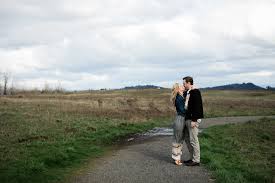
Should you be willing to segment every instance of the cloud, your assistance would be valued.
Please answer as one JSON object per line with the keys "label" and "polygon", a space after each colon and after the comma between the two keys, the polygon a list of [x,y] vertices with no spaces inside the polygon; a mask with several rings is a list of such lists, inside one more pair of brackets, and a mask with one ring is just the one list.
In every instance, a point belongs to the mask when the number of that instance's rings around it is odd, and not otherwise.
{"label": "cloud", "polygon": [[271,79],[275,72],[275,23],[271,20],[275,15],[275,2],[271,0],[262,1],[252,0],[213,0],[206,2],[198,0],[191,1],[183,0],[170,1],[158,0],[149,1],[141,0],[131,0],[119,3],[113,0],[91,1],[52,0],[40,2],[25,0],[2,0],[0,10],[0,70],[11,72],[15,81],[18,85],[30,87],[42,87],[46,81],[53,85],[60,81],[67,89],[114,88],[139,84],[156,84],[167,87],[171,86],[173,82],[180,80],[184,75],[193,75],[199,86],[212,86],[226,83],[251,81],[262,86],[269,85],[275,85],[275,81]]}

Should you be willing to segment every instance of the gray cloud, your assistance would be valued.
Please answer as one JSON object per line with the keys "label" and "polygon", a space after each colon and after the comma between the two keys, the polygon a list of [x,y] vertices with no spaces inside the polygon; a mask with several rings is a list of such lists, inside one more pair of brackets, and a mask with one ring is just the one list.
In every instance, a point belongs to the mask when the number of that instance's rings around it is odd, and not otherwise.
{"label": "gray cloud", "polygon": [[114,0],[92,1],[76,1],[52,0],[40,2],[28,0],[1,0],[0,13],[0,70],[12,72],[16,85],[30,87],[42,87],[46,81],[53,85],[60,81],[67,89],[106,88],[116,88],[128,85],[143,84],[158,84],[169,88],[173,82],[180,81],[183,75],[190,75],[194,76],[199,86],[208,86],[236,82],[254,82],[262,86],[269,85],[275,85],[274,77],[275,73],[275,24],[272,19],[275,15],[275,6],[274,1],[240,0],[213,0],[206,2],[198,0],[193,1],[181,0],[172,1],[158,0],[151,1],[139,0],[132,0],[118,3]]}

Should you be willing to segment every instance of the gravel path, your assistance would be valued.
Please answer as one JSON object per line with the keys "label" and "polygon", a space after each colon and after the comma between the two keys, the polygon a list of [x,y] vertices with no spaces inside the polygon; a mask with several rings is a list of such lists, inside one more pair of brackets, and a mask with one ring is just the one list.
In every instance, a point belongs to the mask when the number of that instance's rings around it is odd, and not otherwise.
{"label": "gravel path", "polygon": [[[109,152],[104,156],[93,160],[84,166],[84,168],[80,170],[70,177],[66,182],[77,183],[110,183],[108,182],[117,183],[138,183],[145,182],[151,183],[155,182],[162,183],[175,183],[180,182],[189,183],[198,183],[213,182],[210,175],[204,166],[196,167],[178,166],[174,165],[171,156],[171,148],[172,136],[156,136],[140,141],[134,141],[129,144],[121,146]],[[251,120],[256,120],[262,118],[262,116],[246,116],[244,117],[230,117],[208,118],[203,120],[200,128],[206,128],[213,125],[232,123],[242,123]],[[186,146],[183,149],[183,159],[187,159],[187,154],[188,152]],[[267,116],[270,118],[275,118],[275,116]]]}

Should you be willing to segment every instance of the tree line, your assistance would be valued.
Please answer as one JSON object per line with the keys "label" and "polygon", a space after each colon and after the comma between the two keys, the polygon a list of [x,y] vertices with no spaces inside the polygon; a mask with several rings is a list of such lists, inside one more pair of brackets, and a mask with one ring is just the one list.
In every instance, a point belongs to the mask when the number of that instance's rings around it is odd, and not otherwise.
{"label": "tree line", "polygon": [[14,86],[12,76],[11,78],[11,73],[7,72],[0,72],[0,95],[12,95],[20,93],[42,93],[64,93],[66,92],[64,88],[62,86],[60,81],[58,82],[57,83],[55,87],[51,87],[46,81],[42,89],[28,89],[26,90],[22,88],[18,88]]}

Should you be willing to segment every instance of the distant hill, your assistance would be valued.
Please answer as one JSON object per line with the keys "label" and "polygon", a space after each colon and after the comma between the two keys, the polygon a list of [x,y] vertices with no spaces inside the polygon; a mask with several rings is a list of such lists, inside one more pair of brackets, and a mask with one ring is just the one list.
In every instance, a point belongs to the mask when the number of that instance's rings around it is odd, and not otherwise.
{"label": "distant hill", "polygon": [[[266,90],[275,91],[275,88],[269,86],[265,88],[261,87],[249,82],[250,83],[245,83],[239,84],[239,83],[224,85],[212,87],[200,88],[202,90]],[[123,88],[121,88],[121,90],[134,89],[168,89],[163,87],[152,85],[137,85],[135,86],[127,86]]]}
{"label": "distant hill", "polygon": [[165,89],[163,87],[152,85],[138,85],[136,86],[128,86],[121,89]]}
{"label": "distant hill", "polygon": [[267,86],[267,88],[266,89],[271,91],[275,91],[275,87]]}
{"label": "distant hill", "polygon": [[209,90],[265,90],[265,88],[263,88],[252,83],[244,83],[240,84],[236,83],[235,84],[231,84],[219,86],[211,87],[204,88],[202,89]]}

